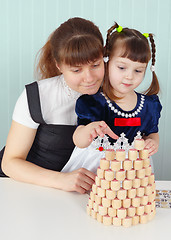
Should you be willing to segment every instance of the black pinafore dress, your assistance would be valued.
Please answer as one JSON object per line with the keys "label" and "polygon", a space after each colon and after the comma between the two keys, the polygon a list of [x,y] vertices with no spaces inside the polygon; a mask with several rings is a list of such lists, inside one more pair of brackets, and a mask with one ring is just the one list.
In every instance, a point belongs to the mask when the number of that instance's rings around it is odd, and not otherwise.
{"label": "black pinafore dress", "polygon": [[[26,89],[29,109],[32,118],[35,122],[40,124],[37,130],[36,136],[31,148],[27,156],[26,160],[44,168],[56,171],[61,171],[65,165],[68,161],[75,146],[72,139],[73,134],[77,126],[71,125],[62,125],[46,124],[42,116],[40,101],[38,86],[37,82],[33,82],[33,83],[26,85]],[[0,151],[0,164],[2,159],[5,147]],[[0,166],[0,177],[7,177],[2,171]]]}

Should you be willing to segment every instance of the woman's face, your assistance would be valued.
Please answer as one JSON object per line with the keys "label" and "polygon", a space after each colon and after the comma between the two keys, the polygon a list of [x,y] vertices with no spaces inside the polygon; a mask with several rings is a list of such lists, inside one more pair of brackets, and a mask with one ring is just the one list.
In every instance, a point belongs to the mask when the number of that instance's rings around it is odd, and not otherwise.
{"label": "woman's face", "polygon": [[98,91],[101,84],[103,80],[104,74],[104,63],[102,55],[101,57],[93,62],[91,62],[87,64],[82,65],[74,66],[67,65],[63,63],[59,66],[58,67],[61,72],[62,73],[67,84],[70,88],[80,93],[85,94],[90,94],[88,95],[94,94]]}

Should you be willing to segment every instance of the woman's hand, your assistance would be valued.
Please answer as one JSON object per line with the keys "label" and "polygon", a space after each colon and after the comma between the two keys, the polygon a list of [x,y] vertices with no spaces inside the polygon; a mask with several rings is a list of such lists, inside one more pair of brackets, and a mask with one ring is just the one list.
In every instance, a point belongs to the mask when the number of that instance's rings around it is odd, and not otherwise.
{"label": "woman's hand", "polygon": [[92,172],[84,168],[81,168],[72,172],[67,173],[63,173],[61,172],[59,177],[58,180],[59,181],[61,181],[61,186],[60,188],[65,191],[75,191],[80,193],[83,194],[90,190],[95,180],[95,176],[97,176]]}

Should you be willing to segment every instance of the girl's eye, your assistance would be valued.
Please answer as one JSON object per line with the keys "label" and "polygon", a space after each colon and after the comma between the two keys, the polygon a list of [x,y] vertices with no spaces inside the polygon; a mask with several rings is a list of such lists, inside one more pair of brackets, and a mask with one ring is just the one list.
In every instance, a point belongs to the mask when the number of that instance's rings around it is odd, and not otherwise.
{"label": "girl's eye", "polygon": [[126,69],[125,68],[121,66],[117,67],[122,70]]}
{"label": "girl's eye", "polygon": [[80,69],[72,69],[72,72],[76,73],[80,72]]}
{"label": "girl's eye", "polygon": [[135,72],[139,73],[143,72],[140,70],[135,70]]}
{"label": "girl's eye", "polygon": [[98,63],[94,64],[93,63],[93,68],[95,68],[101,65]]}

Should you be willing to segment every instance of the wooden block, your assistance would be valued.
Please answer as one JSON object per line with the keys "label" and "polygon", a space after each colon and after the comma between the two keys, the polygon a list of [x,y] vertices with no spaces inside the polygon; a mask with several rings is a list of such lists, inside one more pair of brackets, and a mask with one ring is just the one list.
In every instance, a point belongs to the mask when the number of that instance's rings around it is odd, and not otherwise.
{"label": "wooden block", "polygon": [[101,186],[101,179],[100,178],[96,176],[95,178],[95,182],[96,186]]}
{"label": "wooden block", "polygon": [[148,220],[148,216],[145,212],[144,214],[140,216],[140,223],[142,224],[146,224]]}
{"label": "wooden block", "polygon": [[90,195],[90,199],[93,201],[95,201],[95,195],[91,190]]}
{"label": "wooden block", "polygon": [[116,215],[116,209],[112,208],[114,207],[109,207],[108,210],[108,215],[111,217],[115,217]]}
{"label": "wooden block", "polygon": [[126,199],[127,195],[127,190],[126,190],[122,188],[119,188],[121,189],[117,191],[117,198],[121,200]]}
{"label": "wooden block", "polygon": [[87,209],[86,210],[88,215],[91,216],[91,209],[87,203]]}
{"label": "wooden block", "polygon": [[138,159],[133,162],[133,166],[135,170],[139,170],[143,168],[143,160],[139,159]]}
{"label": "wooden block", "polygon": [[91,211],[91,215],[95,220],[97,217],[97,212],[93,211],[95,210],[93,208]]}
{"label": "wooden block", "polygon": [[105,171],[105,179],[109,181],[112,181],[114,178],[114,171],[113,171],[110,169],[106,170]]}
{"label": "wooden block", "polygon": [[143,168],[139,170],[136,170],[136,177],[141,179],[144,178],[146,173],[145,168]]}
{"label": "wooden block", "polygon": [[147,148],[143,148],[145,149],[139,151],[139,157],[142,159],[148,159],[149,155],[149,152]]}
{"label": "wooden block", "polygon": [[148,175],[148,180],[149,184],[153,184],[155,180],[154,173],[152,173],[149,177]]}
{"label": "wooden block", "polygon": [[140,197],[134,197],[136,198],[132,198],[132,206],[135,207],[139,207],[140,205]]}
{"label": "wooden block", "polygon": [[102,200],[102,204],[103,206],[108,208],[109,207],[112,205],[112,200],[108,199],[105,197],[103,197]]}
{"label": "wooden block", "polygon": [[105,153],[105,158],[109,161],[116,159],[115,158],[115,153],[114,149],[107,149]]}
{"label": "wooden block", "polygon": [[111,189],[115,191],[118,191],[120,188],[120,181],[119,181],[115,179],[109,183],[111,183]]}
{"label": "wooden block", "polygon": [[153,193],[148,196],[148,201],[151,203],[155,200],[156,194],[155,192],[151,192]]}
{"label": "wooden block", "polygon": [[140,180],[139,178],[136,178],[132,180],[132,187],[135,188],[139,188],[140,186],[141,181]]}
{"label": "wooden block", "polygon": [[116,226],[121,226],[121,219],[117,217],[113,217],[113,225]]}
{"label": "wooden block", "polygon": [[144,206],[144,212],[148,214],[151,213],[152,209],[152,205],[149,201],[148,204]]}
{"label": "wooden block", "polygon": [[107,207],[105,207],[101,205],[99,205],[98,210],[99,210],[99,214],[103,216],[107,214]]}
{"label": "wooden block", "polygon": [[112,224],[112,217],[111,217],[108,215],[104,215],[103,218],[103,224],[106,226],[108,226]]}
{"label": "wooden block", "polygon": [[98,185],[94,184],[92,186],[92,191],[95,195],[97,192],[97,186]]}
{"label": "wooden block", "polygon": [[93,202],[89,197],[88,204],[90,208],[93,208],[93,204],[94,200]]}
{"label": "wooden block", "polygon": [[132,206],[130,206],[127,210],[127,215],[130,217],[134,217],[136,212],[136,208]]}
{"label": "wooden block", "polygon": [[140,200],[140,204],[145,206],[146,204],[147,206],[148,201],[148,197],[149,196],[145,195],[141,197]]}
{"label": "wooden block", "polygon": [[132,188],[133,183],[131,182],[133,181],[129,179],[125,179],[122,183],[123,188],[127,190]]}
{"label": "wooden block", "polygon": [[132,168],[131,170],[127,171],[126,172],[126,178],[131,180],[135,179],[136,173],[134,169]]}
{"label": "wooden block", "polygon": [[126,199],[123,199],[122,203],[122,207],[125,208],[129,208],[131,205],[131,199],[127,197]]}
{"label": "wooden block", "polygon": [[126,170],[131,170],[132,168],[132,161],[127,159],[124,161],[123,162],[123,169]]}
{"label": "wooden block", "polygon": [[125,178],[125,171],[122,169],[116,172],[116,180],[121,181],[123,181]]}
{"label": "wooden block", "polygon": [[136,192],[138,197],[140,197],[144,196],[145,190],[145,188],[143,187],[139,187],[138,189],[137,187],[137,192]]}
{"label": "wooden block", "polygon": [[139,150],[143,150],[145,145],[145,143],[143,139],[135,139],[134,141],[134,145],[135,149]]}
{"label": "wooden block", "polygon": [[134,188],[130,189],[127,191],[128,198],[132,199],[135,198],[136,194],[136,189]]}
{"label": "wooden block", "polygon": [[137,225],[139,222],[139,217],[140,216],[136,215],[132,217],[132,225]]}
{"label": "wooden block", "polygon": [[97,169],[97,176],[100,178],[104,178],[104,170],[99,167]]}
{"label": "wooden block", "polygon": [[114,171],[119,171],[121,167],[121,162],[116,160],[112,160],[111,163],[111,169]]}
{"label": "wooden block", "polygon": [[139,215],[139,216],[144,214],[145,208],[143,205],[140,205],[140,206],[136,208],[136,214]]}
{"label": "wooden block", "polygon": [[98,213],[97,212],[96,218],[98,222],[102,223],[103,221],[103,216]]}
{"label": "wooden block", "polygon": [[148,176],[145,176],[145,177],[141,179],[141,186],[146,187],[148,184],[149,180]]}
{"label": "wooden block", "polygon": [[129,149],[128,154],[128,158],[129,160],[133,160],[133,161],[137,159],[138,157],[138,151],[135,149]]}
{"label": "wooden block", "polygon": [[150,163],[150,159],[148,157],[147,159],[143,159],[143,167],[145,168],[149,167]]}
{"label": "wooden block", "polygon": [[106,189],[106,198],[112,200],[116,197],[116,191],[115,191],[111,189]]}
{"label": "wooden block", "polygon": [[106,190],[100,187],[97,187],[97,194],[101,197],[105,197],[106,195]]}
{"label": "wooden block", "polygon": [[124,208],[121,208],[117,209],[117,217],[122,219],[126,217],[127,213],[127,210]]}
{"label": "wooden block", "polygon": [[123,219],[122,220],[122,225],[125,227],[130,227],[132,224],[132,218],[131,217],[127,217]]}
{"label": "wooden block", "polygon": [[122,204],[121,200],[120,200],[117,198],[116,198],[112,200],[112,206],[114,209],[118,209],[121,208],[122,205],[121,202]]}
{"label": "wooden block", "polygon": [[149,196],[150,195],[152,194],[152,185],[150,184],[146,186],[145,189],[145,195]]}
{"label": "wooden block", "polygon": [[95,202],[93,202],[93,208],[95,212],[98,212],[98,207],[99,205]]}
{"label": "wooden block", "polygon": [[151,165],[149,167],[145,168],[145,174],[146,176],[150,176],[152,174],[152,170]]}
{"label": "wooden block", "polygon": [[105,170],[109,169],[110,165],[110,161],[109,161],[104,158],[100,159],[100,168],[104,170]]}
{"label": "wooden block", "polygon": [[116,160],[119,161],[124,161],[126,156],[126,153],[124,149],[117,149],[116,152]]}
{"label": "wooden block", "polygon": [[110,181],[108,181],[105,179],[101,179],[101,188],[105,189],[109,189],[110,187]]}
{"label": "wooden block", "polygon": [[101,204],[102,200],[102,198],[96,194],[95,195],[95,201],[97,204]]}

